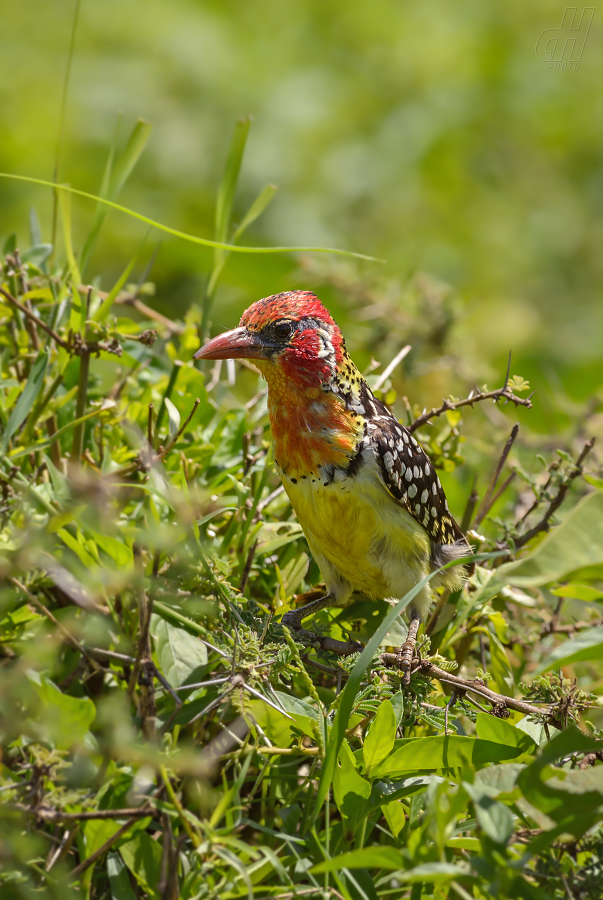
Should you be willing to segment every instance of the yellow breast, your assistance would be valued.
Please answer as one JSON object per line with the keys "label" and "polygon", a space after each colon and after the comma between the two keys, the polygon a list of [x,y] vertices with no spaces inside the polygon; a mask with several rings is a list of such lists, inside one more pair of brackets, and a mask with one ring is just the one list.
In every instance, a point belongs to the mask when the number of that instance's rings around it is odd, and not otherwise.
{"label": "yellow breast", "polygon": [[430,544],[427,533],[387,492],[370,466],[365,466],[356,476],[336,478],[325,485],[322,479],[309,476],[301,479],[292,479],[282,475],[283,484],[306,536],[311,551],[320,567],[329,588],[329,567],[333,567],[339,577],[349,583],[351,590],[360,591],[373,599],[397,596],[406,583],[414,583],[426,570]]}

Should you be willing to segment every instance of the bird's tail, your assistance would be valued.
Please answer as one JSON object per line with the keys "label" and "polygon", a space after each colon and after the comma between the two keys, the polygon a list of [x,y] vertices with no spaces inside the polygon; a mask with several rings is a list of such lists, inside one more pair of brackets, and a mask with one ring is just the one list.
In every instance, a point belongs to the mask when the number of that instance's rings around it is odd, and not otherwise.
{"label": "bird's tail", "polygon": [[[473,550],[463,535],[456,542],[448,544],[441,544],[431,541],[431,563],[432,569],[437,569],[454,560],[461,559],[472,554]],[[434,579],[434,586],[443,586],[453,591],[460,589],[468,577],[472,575],[476,565],[472,562],[462,566],[456,566],[445,571],[439,576]]]}

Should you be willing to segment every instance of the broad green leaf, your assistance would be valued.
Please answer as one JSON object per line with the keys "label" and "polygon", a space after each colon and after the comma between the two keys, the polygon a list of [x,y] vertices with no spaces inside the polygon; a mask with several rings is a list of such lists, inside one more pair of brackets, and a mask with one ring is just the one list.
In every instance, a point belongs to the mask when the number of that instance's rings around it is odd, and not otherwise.
{"label": "broad green leaf", "polygon": [[495,689],[508,696],[512,696],[514,691],[514,679],[510,664],[504,647],[497,635],[490,632],[489,637],[489,644],[491,660],[490,670],[493,677]]}
{"label": "broad green leaf", "polygon": [[370,783],[360,775],[356,767],[356,761],[347,741],[344,741],[341,747],[337,764],[335,768],[333,782],[333,794],[337,805],[342,815],[352,822],[357,821],[365,811],[371,792]]}
{"label": "broad green leaf", "polygon": [[553,595],[568,598],[577,599],[586,602],[594,602],[603,601],[603,592],[590,585],[582,584],[578,584],[572,582],[550,590]]}
{"label": "broad green leaf", "polygon": [[597,626],[581,632],[574,637],[564,642],[547,653],[544,661],[534,674],[536,676],[548,670],[577,662],[603,659],[603,626]]}
{"label": "broad green leaf", "polygon": [[514,818],[507,806],[481,790],[480,786],[463,782],[463,787],[473,801],[477,819],[480,826],[490,839],[499,844],[506,845],[513,832],[514,826]]}
{"label": "broad green leaf", "polygon": [[149,893],[152,898],[158,898],[159,894],[156,889],[161,877],[162,848],[159,842],[154,840],[145,832],[139,832],[132,840],[127,842],[120,847],[120,851],[125,863],[143,889]]}
{"label": "broad green leaf", "polygon": [[[517,782],[527,802],[546,816],[541,826],[546,830],[529,844],[529,853],[538,854],[561,834],[570,834],[578,839],[600,821],[603,810],[603,771],[598,767],[585,770],[565,770],[551,765],[556,759],[563,758],[574,752],[597,752],[603,748],[603,743],[586,736],[573,727],[559,734],[543,747],[538,758],[519,775]],[[553,828],[547,822],[555,823]]]}
{"label": "broad green leaf", "polygon": [[313,874],[320,874],[335,871],[339,871],[344,868],[350,869],[365,868],[371,869],[375,868],[380,869],[397,870],[403,868],[403,858],[400,851],[388,846],[373,845],[342,854],[320,863],[309,870]]}
{"label": "broad green leaf", "polygon": [[152,615],[151,620],[151,633],[155,641],[155,647],[160,669],[167,680],[173,687],[180,687],[188,681],[194,681],[191,677],[196,672],[207,664],[207,647],[190,634],[183,628],[178,628],[157,615]]}
{"label": "broad green leaf", "polygon": [[396,604],[385,617],[373,635],[351,671],[333,722],[320,777],[315,813],[319,811],[327,795],[336,765],[339,750],[343,743],[357,692],[363,677],[382,641],[394,622],[412,600],[429,582],[436,574],[430,572]]}
{"label": "broad green leaf", "polygon": [[86,859],[92,855],[108,840],[120,829],[121,825],[114,820],[105,820],[99,819],[85,822],[83,831],[85,841]]}
{"label": "broad green leaf", "polygon": [[39,268],[41,268],[50,256],[53,248],[51,244],[40,242],[22,253],[21,256],[22,263],[31,263]]}
{"label": "broad green leaf", "polygon": [[90,570],[91,569],[95,569],[97,564],[95,559],[91,556],[85,547],[65,529],[61,528],[56,531],[57,536],[77,555],[83,565]]}
{"label": "broad green leaf", "polygon": [[367,772],[384,760],[390,753],[393,747],[396,736],[396,720],[394,710],[390,702],[387,698],[380,705],[364,741],[363,752],[365,765]]}
{"label": "broad green leaf", "polygon": [[27,417],[43,386],[49,355],[46,350],[42,350],[38,354],[31,369],[28,379],[10,416],[2,437],[0,448],[0,454],[6,453],[10,439]]}
{"label": "broad green leaf", "polygon": [[529,735],[515,727],[505,720],[485,713],[479,712],[476,719],[476,730],[478,738],[509,746],[516,746],[524,753],[534,753],[537,749],[537,745]]}
{"label": "broad green leaf", "polygon": [[136,900],[136,896],[132,888],[126,867],[121,857],[118,853],[108,853],[106,866],[112,900]]}
{"label": "broad green leaf", "polygon": [[92,701],[88,698],[76,698],[65,694],[46,676],[30,670],[28,676],[41,702],[41,708],[38,712],[44,728],[59,750],[65,750],[82,743],[96,715],[96,709]]}
{"label": "broad green leaf", "polygon": [[99,547],[116,563],[119,568],[127,568],[133,565],[133,554],[131,548],[127,546],[123,540],[107,535],[103,535],[93,530],[92,534]]}
{"label": "broad green leaf", "polygon": [[392,801],[382,805],[382,811],[391,830],[395,837],[399,835],[406,823],[406,817],[404,807],[399,801]]}
{"label": "broad green leaf", "polygon": [[595,491],[582,499],[557,527],[556,525],[531,554],[520,560],[500,566],[495,575],[496,581],[500,586],[508,583],[521,587],[538,587],[567,579],[572,574],[580,570],[603,565],[603,491]]}
{"label": "broad green leaf", "polygon": [[427,790],[430,784],[437,783],[444,781],[440,776],[434,775],[428,775],[424,776],[415,776],[406,778],[396,781],[391,781],[377,782],[373,784],[371,799],[371,805],[377,807],[389,802],[413,795]]}
{"label": "broad green leaf", "polygon": [[250,714],[271,741],[277,746],[285,748],[289,747],[294,739],[292,728],[294,724],[301,728],[294,716],[290,717],[259,698],[246,698],[244,713]]}
{"label": "broad green leaf", "polygon": [[510,762],[488,766],[477,772],[475,776],[474,784],[480,787],[481,791],[494,798],[505,800],[517,793],[516,782],[518,775],[525,767],[524,765]]}
{"label": "broad green leaf", "polygon": [[508,745],[461,735],[440,735],[409,739],[383,762],[372,771],[373,777],[389,777],[406,772],[458,768],[468,765],[479,766],[508,759],[514,759],[521,755],[522,751],[517,745]]}

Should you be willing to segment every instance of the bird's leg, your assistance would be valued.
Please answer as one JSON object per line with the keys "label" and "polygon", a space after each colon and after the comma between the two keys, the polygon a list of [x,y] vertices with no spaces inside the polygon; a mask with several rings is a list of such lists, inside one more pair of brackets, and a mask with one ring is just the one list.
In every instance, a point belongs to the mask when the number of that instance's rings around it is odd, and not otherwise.
{"label": "bird's leg", "polygon": [[292,630],[295,640],[305,645],[309,645],[341,655],[349,655],[363,649],[362,645],[357,642],[352,641],[344,643],[318,633],[305,630],[302,626],[302,621],[314,613],[334,604],[334,596],[328,593],[326,595],[310,602],[302,607],[289,611],[283,615],[280,623]]}
{"label": "bird's leg", "polygon": [[409,624],[408,633],[406,642],[402,645],[401,652],[401,659],[400,668],[404,671],[403,684],[407,686],[410,682],[410,673],[415,647],[417,640],[417,634],[420,623],[420,618],[416,610],[411,609],[411,616]]}

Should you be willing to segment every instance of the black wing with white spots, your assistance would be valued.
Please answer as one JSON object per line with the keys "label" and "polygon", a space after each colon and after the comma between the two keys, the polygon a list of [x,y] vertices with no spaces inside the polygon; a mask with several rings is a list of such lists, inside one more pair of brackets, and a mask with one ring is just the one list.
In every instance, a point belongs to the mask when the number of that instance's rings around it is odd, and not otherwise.
{"label": "black wing with white spots", "polygon": [[376,411],[367,417],[366,430],[366,441],[375,451],[385,486],[394,498],[403,504],[408,511],[426,530],[436,544],[452,544],[465,539],[458,525],[454,520],[448,508],[446,497],[435,470],[427,455],[406,427],[400,424],[383,403],[373,396],[367,388],[364,404],[368,411],[372,407]]}

